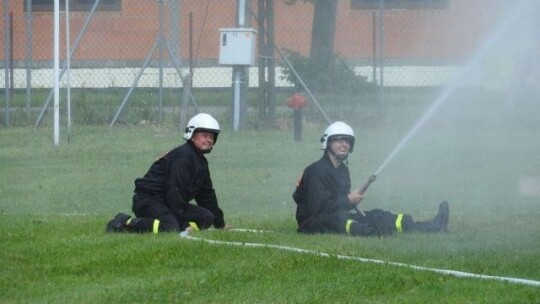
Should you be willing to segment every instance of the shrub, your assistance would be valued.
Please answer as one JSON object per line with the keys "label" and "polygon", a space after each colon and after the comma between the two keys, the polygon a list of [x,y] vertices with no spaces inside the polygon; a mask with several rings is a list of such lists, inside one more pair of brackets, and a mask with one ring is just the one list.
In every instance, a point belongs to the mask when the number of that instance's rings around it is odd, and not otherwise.
{"label": "shrub", "polygon": [[[330,60],[330,64],[325,64],[318,60],[304,56],[294,51],[286,50],[287,57],[296,71],[302,79],[310,91],[320,93],[355,93],[364,92],[370,89],[371,85],[367,81],[367,77],[358,75],[354,72],[353,68],[348,65],[347,62],[338,55],[334,54]],[[279,76],[281,80],[285,80],[294,85],[297,90],[303,89],[299,80],[288,65],[281,68],[283,76]]]}

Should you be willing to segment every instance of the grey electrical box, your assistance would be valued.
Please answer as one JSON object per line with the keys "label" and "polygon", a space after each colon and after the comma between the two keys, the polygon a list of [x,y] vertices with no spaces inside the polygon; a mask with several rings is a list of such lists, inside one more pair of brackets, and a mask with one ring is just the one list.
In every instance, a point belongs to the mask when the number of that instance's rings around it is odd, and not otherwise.
{"label": "grey electrical box", "polygon": [[220,28],[220,49],[219,64],[228,65],[254,65],[256,57],[255,52],[256,30],[252,28]]}

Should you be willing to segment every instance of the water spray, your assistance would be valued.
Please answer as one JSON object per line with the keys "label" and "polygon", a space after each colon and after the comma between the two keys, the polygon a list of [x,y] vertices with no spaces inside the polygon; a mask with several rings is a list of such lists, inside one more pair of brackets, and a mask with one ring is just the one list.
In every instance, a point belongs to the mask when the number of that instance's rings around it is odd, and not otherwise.
{"label": "water spray", "polygon": [[[521,14],[527,7],[527,1],[523,1],[509,16],[498,29],[489,36],[481,47],[470,60],[463,71],[456,77],[429,108],[426,112],[400,141],[375,172],[362,186],[359,190],[359,194],[363,194],[367,189],[375,180],[379,174],[386,166],[398,153],[403,147],[416,133],[442,104],[447,101],[449,97],[462,82],[465,78],[464,76],[469,73],[479,65],[485,57],[488,52],[495,44],[504,33],[506,33],[509,27],[516,22]],[[361,215],[365,216],[365,213],[360,210],[356,204],[355,208]]]}

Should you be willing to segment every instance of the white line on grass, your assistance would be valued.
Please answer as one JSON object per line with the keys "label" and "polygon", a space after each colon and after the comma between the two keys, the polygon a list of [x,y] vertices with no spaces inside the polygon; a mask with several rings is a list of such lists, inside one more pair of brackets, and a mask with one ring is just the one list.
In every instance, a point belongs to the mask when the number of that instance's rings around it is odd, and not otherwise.
{"label": "white line on grass", "polygon": [[[324,257],[332,257],[343,260],[351,260],[366,263],[384,264],[393,266],[410,268],[415,270],[432,272],[440,274],[464,278],[471,278],[489,280],[493,280],[535,286],[540,286],[540,281],[518,278],[497,276],[477,274],[459,271],[426,267],[396,262],[350,256],[336,254],[332,254],[311,250],[280,245],[256,243],[238,242],[234,242],[214,240],[191,236],[184,231],[179,236],[185,239],[201,241],[217,245],[223,245],[247,247],[256,247],[269,248],[299,253],[308,254]],[[268,232],[263,230],[243,229],[233,229],[233,231],[244,232],[255,232],[257,233]]]}

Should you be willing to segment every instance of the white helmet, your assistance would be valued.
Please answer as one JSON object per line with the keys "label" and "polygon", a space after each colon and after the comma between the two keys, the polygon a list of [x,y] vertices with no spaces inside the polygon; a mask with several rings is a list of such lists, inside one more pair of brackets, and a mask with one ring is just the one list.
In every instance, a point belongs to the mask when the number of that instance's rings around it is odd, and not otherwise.
{"label": "white helmet", "polygon": [[348,139],[350,143],[350,152],[354,151],[353,150],[355,139],[354,132],[350,126],[345,123],[341,121],[338,121],[331,124],[325,131],[321,139],[321,149],[326,150],[328,146],[328,143],[332,138],[341,137]]}
{"label": "white helmet", "polygon": [[194,132],[201,131],[210,132],[214,134],[214,143],[217,142],[217,138],[220,131],[219,122],[210,115],[206,113],[199,113],[191,118],[188,123],[184,131],[183,139],[190,140]]}

